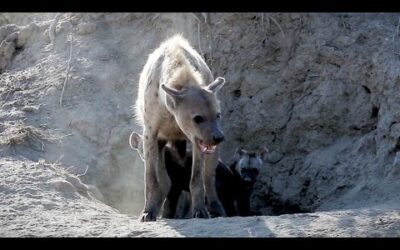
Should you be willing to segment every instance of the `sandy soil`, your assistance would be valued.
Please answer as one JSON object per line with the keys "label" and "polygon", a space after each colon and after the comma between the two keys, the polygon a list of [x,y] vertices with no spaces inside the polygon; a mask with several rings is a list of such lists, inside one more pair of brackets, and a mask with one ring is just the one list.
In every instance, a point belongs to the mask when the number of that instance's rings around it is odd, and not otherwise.
{"label": "sandy soil", "polygon": [[87,186],[77,181],[75,177],[62,171],[60,166],[43,162],[39,164],[29,161],[6,158],[0,160],[0,177],[1,181],[0,190],[0,236],[5,237],[400,237],[400,209],[359,209],[274,216],[265,216],[201,219],[191,219],[173,220],[161,219],[156,222],[140,223],[137,216],[131,216],[123,214],[88,195]]}

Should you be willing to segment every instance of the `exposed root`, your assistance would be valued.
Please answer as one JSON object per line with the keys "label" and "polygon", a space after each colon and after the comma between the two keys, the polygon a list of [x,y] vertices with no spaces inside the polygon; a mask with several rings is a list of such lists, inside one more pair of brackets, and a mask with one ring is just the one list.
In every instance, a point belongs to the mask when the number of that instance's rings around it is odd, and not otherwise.
{"label": "exposed root", "polygon": [[62,15],[63,14],[57,13],[59,14],[56,14],[55,18],[52,24],[50,25],[49,30],[49,35],[51,43],[53,46],[54,49],[54,44],[56,33],[56,27],[58,22]]}
{"label": "exposed root", "polygon": [[[48,162],[47,163],[45,159],[39,159],[38,163],[39,163],[40,166],[48,168],[55,172],[57,175],[64,179],[66,183],[72,186],[79,194],[91,199],[95,198],[97,196],[93,194],[91,194],[90,187],[82,182],[79,177],[83,175],[84,175],[84,174],[78,175],[71,173],[60,164],[58,159],[56,162]],[[86,175],[86,173],[88,169],[88,165],[85,171]]]}
{"label": "exposed root", "polygon": [[200,30],[201,26],[200,28],[201,22],[200,20],[193,12],[192,15],[197,21],[197,33],[198,43],[200,54],[203,55],[203,52],[201,48],[200,32]]}
{"label": "exposed root", "polygon": [[161,15],[159,14],[154,14],[151,18],[151,22],[153,22]]}
{"label": "exposed root", "polygon": [[396,51],[395,40],[395,38],[399,36],[400,24],[400,19],[399,17],[398,23],[397,25],[395,34],[393,34],[393,53],[399,55],[399,52]]}
{"label": "exposed root", "polygon": [[66,75],[65,79],[63,83],[63,86],[62,91],[60,97],[60,106],[62,106],[63,97],[66,85],[68,81],[69,77],[70,69],[70,65],[72,57],[73,38],[72,33],[71,31],[70,48],[69,59],[67,63]]}
{"label": "exposed root", "polygon": [[[267,15],[267,29],[266,27],[267,31],[270,27],[270,20],[271,20],[276,24],[280,31],[282,35],[282,38],[285,39],[285,35],[282,28],[281,27],[279,23],[276,19],[272,17],[268,14]],[[264,13],[262,13],[261,16],[261,26],[263,31],[265,32],[264,23]]]}

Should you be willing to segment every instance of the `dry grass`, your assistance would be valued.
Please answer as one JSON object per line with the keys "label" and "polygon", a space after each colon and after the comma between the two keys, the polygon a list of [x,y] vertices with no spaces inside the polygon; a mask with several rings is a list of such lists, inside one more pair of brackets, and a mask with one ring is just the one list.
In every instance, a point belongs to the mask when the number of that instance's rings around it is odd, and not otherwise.
{"label": "dry grass", "polygon": [[5,124],[1,125],[6,128],[0,134],[0,146],[6,145],[11,146],[25,144],[30,144],[30,141],[35,141],[41,143],[41,150],[44,151],[44,141],[53,141],[61,139],[68,135],[60,135],[53,132],[50,132],[39,129],[32,126],[27,126],[21,122],[14,124]]}
{"label": "dry grass", "polygon": [[[285,39],[285,35],[282,28],[281,27],[278,21],[273,17],[269,14],[268,13],[266,17],[267,25],[267,31],[270,27],[270,21],[271,21],[276,24],[276,25],[279,29],[282,35],[282,38]],[[261,16],[261,26],[263,31],[265,32],[264,23],[264,17],[265,13],[262,13]]]}

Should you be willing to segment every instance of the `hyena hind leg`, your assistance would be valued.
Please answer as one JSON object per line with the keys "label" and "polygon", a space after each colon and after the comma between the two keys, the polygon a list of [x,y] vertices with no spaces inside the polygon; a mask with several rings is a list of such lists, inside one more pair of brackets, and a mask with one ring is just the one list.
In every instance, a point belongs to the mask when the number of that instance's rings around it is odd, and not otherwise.
{"label": "hyena hind leg", "polygon": [[140,222],[155,221],[158,215],[169,189],[170,189],[171,183],[166,171],[165,167],[164,154],[165,142],[155,140],[149,136],[144,135],[144,154],[146,167],[145,182],[145,208],[140,218]]}
{"label": "hyena hind leg", "polygon": [[173,185],[172,186],[163,205],[162,218],[166,218],[171,219],[175,218],[178,201],[182,191],[180,188]]}

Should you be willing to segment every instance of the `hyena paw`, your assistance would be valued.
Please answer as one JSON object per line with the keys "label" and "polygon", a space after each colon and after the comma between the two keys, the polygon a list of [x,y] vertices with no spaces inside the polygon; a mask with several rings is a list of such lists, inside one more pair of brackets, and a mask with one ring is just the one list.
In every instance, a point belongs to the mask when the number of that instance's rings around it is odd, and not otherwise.
{"label": "hyena paw", "polygon": [[210,218],[210,216],[206,208],[204,207],[202,208],[195,208],[193,211],[193,218]]}
{"label": "hyena paw", "polygon": [[156,217],[154,213],[150,212],[143,212],[140,218],[140,222],[143,222],[156,221]]}
{"label": "hyena paw", "polygon": [[216,201],[214,201],[209,204],[209,210],[211,217],[226,217],[226,214],[225,210],[220,202]]}
{"label": "hyena paw", "polygon": [[168,211],[169,212],[164,212],[161,217],[167,219],[173,219],[175,217],[175,213]]}

